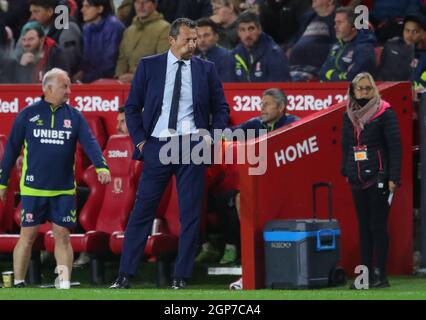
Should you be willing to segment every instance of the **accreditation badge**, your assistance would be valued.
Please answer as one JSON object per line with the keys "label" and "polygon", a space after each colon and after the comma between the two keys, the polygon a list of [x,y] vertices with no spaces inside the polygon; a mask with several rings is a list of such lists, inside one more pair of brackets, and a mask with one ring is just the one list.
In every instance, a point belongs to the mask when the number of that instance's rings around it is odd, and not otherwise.
{"label": "accreditation badge", "polygon": [[367,151],[368,151],[367,146],[363,145],[364,146],[355,146],[353,147],[354,151],[354,157],[355,161],[363,161],[368,160]]}

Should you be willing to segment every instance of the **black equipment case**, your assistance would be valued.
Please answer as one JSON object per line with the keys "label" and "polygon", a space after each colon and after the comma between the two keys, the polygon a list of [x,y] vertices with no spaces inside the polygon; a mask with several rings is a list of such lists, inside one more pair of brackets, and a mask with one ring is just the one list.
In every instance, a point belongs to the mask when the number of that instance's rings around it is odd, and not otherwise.
{"label": "black equipment case", "polygon": [[[340,257],[340,228],[337,220],[332,218],[332,200],[331,183],[315,183],[312,188],[313,198],[313,219],[277,220],[267,222],[264,229],[265,253],[265,282],[267,288],[286,289],[318,288],[333,285],[337,269],[341,278],[343,270],[335,268]],[[317,220],[316,190],[321,187],[326,187],[328,191],[328,201],[329,219]]]}

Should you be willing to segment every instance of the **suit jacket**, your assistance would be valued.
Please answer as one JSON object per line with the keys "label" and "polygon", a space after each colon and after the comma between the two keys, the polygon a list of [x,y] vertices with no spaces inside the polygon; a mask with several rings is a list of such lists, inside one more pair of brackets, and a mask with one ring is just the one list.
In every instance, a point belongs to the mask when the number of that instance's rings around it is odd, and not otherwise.
{"label": "suit jacket", "polygon": [[[128,99],[125,106],[126,123],[131,137],[135,146],[149,138],[160,116],[162,109],[167,63],[167,52],[162,54],[148,57],[141,59],[137,68],[131,87]],[[229,106],[225,99],[223,88],[216,70],[213,63],[201,59],[194,56],[191,60],[192,90],[195,126],[199,129],[205,129],[210,131],[213,138],[213,129],[224,129],[228,123],[229,115]],[[141,155],[136,147],[133,159],[141,159]],[[167,88],[167,90],[173,90],[173,88]]]}

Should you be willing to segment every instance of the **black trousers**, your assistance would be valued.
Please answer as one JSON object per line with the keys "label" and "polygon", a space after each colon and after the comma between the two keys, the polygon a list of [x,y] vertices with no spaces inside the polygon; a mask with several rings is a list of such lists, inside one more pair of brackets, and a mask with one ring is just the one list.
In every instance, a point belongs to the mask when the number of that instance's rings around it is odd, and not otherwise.
{"label": "black trousers", "polygon": [[379,189],[376,183],[366,189],[356,189],[352,188],[352,192],[358,219],[359,229],[359,235],[361,258],[361,263],[369,268],[372,273],[373,260],[374,252],[376,255],[376,266],[381,272],[385,274],[387,265],[389,241],[388,228],[388,219],[390,207],[388,201],[389,191],[387,187]]}
{"label": "black trousers", "polygon": [[220,194],[215,197],[215,201],[217,206],[217,209],[220,214],[221,226],[221,230],[224,235],[224,239],[226,244],[232,244],[236,246],[238,251],[240,247],[240,223],[235,203],[235,197],[239,192],[239,190],[231,190]]}

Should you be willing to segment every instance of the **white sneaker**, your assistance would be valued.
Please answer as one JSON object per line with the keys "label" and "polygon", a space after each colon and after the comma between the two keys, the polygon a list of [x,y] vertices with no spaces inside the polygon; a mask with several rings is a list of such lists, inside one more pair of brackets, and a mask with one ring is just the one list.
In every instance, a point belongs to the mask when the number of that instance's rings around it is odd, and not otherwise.
{"label": "white sneaker", "polygon": [[242,277],[237,280],[238,281],[233,282],[229,285],[229,289],[232,290],[243,290],[243,281]]}
{"label": "white sneaker", "polygon": [[55,285],[57,289],[62,289],[60,290],[66,289],[64,290],[70,289],[71,286],[70,281],[58,281],[58,283],[55,283]]}

